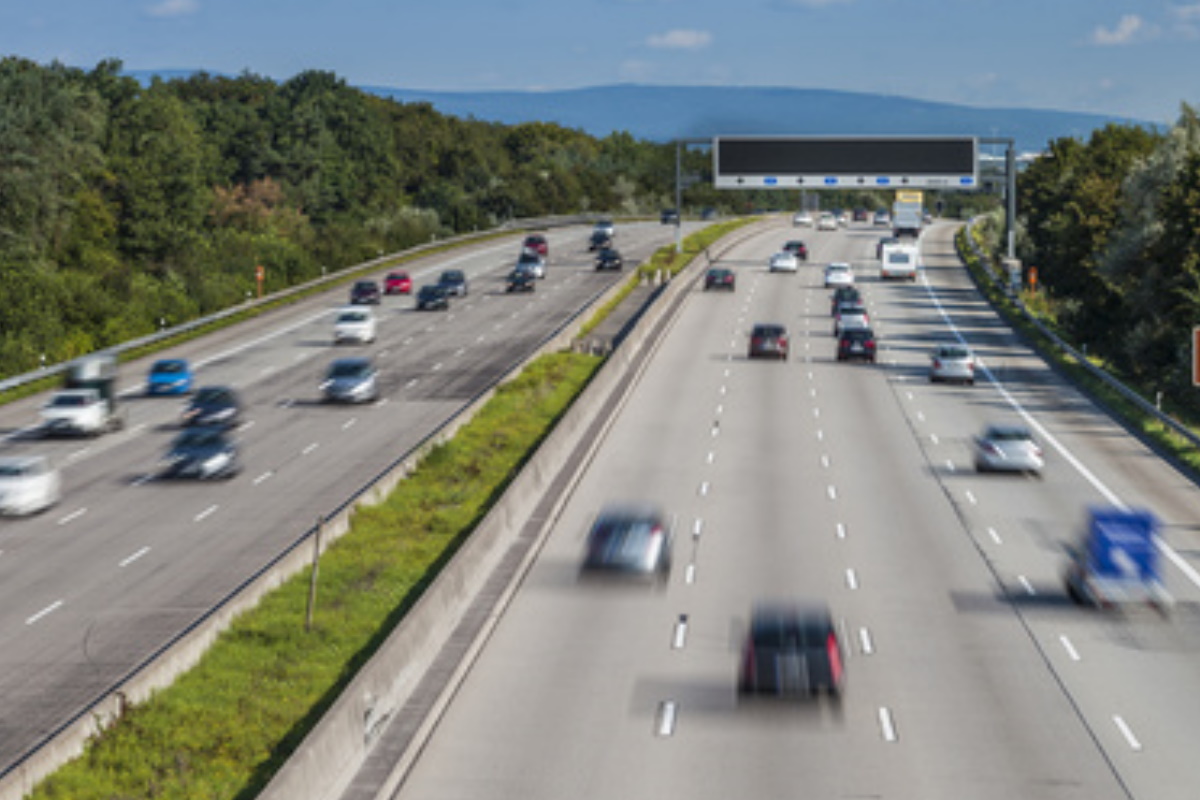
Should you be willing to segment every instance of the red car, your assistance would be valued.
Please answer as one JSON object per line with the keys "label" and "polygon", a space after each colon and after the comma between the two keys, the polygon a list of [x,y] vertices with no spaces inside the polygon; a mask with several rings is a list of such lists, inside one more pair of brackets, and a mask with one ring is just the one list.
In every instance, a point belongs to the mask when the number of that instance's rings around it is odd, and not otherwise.
{"label": "red car", "polygon": [[544,236],[537,234],[531,234],[526,237],[522,247],[527,250],[532,250],[544,257],[548,257],[548,242]]}
{"label": "red car", "polygon": [[388,274],[385,279],[385,294],[410,294],[412,290],[412,280],[408,273],[403,271],[396,271]]}

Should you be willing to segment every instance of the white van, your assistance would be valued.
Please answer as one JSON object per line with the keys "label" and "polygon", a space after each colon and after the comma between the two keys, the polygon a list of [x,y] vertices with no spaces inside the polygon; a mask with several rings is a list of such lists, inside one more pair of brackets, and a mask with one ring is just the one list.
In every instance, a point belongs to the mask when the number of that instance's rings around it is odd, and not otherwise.
{"label": "white van", "polygon": [[881,279],[904,279],[915,281],[917,276],[917,272],[921,265],[918,245],[905,243],[884,245],[881,250],[881,258],[880,273]]}

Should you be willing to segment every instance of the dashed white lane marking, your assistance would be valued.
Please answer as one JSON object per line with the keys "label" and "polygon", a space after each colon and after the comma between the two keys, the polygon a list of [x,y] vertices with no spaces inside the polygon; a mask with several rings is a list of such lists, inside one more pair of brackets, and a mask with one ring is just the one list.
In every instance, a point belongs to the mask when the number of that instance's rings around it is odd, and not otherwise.
{"label": "dashed white lane marking", "polygon": [[152,481],[154,477],[152,473],[146,473],[132,482],[131,485],[135,487],[140,487]]}
{"label": "dashed white lane marking", "polygon": [[1113,719],[1114,723],[1129,745],[1135,751],[1140,751],[1143,749],[1141,744],[1134,734],[1132,730],[1122,717],[1114,714]]}
{"label": "dashed white lane marking", "polygon": [[432,367],[432,371],[436,372],[441,370],[443,367],[443,363],[439,362]]}
{"label": "dashed white lane marking", "polygon": [[715,451],[710,451],[707,455],[706,460],[708,464],[713,464],[715,460]]}
{"label": "dashed white lane marking", "polygon": [[685,583],[689,585],[693,584],[695,580],[695,565],[690,563],[687,567],[685,574]]}
{"label": "dashed white lane marking", "polygon": [[836,534],[839,539],[843,539],[846,538],[846,526],[842,523],[837,523],[836,528]]}
{"label": "dashed white lane marking", "polygon": [[816,437],[818,441],[823,441],[824,436],[823,434],[823,430],[819,429],[818,429],[816,433]]}
{"label": "dashed white lane marking", "polygon": [[307,455],[313,452],[319,447],[319,443],[314,442],[305,447],[302,451],[302,455]]}
{"label": "dashed white lane marking", "polygon": [[828,469],[830,466],[830,457],[826,454],[821,455],[821,463],[824,468]]}
{"label": "dashed white lane marking", "polygon": [[145,546],[140,549],[123,560],[118,565],[123,568],[135,562],[150,552],[151,548],[149,546]]}
{"label": "dashed white lane marking", "polygon": [[1028,594],[1032,596],[1037,594],[1037,592],[1029,581],[1024,575],[1019,575],[1018,579]]}
{"label": "dashed white lane marking", "polygon": [[64,605],[64,600],[58,600],[26,619],[24,624],[29,625],[34,624],[46,616],[54,612]]}
{"label": "dashed white lane marking", "polygon": [[697,518],[694,522],[692,533],[694,538],[698,538],[701,534],[703,526],[703,519]]}
{"label": "dashed white lane marking", "polygon": [[342,426],[342,430],[346,430],[354,426],[357,422],[357,418],[352,418],[344,422]]}
{"label": "dashed white lane marking", "polygon": [[940,441],[938,436],[935,434],[930,434],[930,440],[933,445],[938,445]]}
{"label": "dashed white lane marking", "polygon": [[728,390],[726,385],[723,384],[720,388],[719,392],[722,396],[726,395]]}
{"label": "dashed white lane marking", "polygon": [[858,590],[858,581],[857,576],[853,568],[848,568],[845,573],[845,577],[848,588],[852,590]]}
{"label": "dashed white lane marking", "polygon": [[454,354],[455,357],[460,357],[466,352],[465,348],[459,348]]}
{"label": "dashed white lane marking", "polygon": [[475,343],[480,343],[484,342],[486,338],[485,335],[480,334],[482,335],[477,336],[475,341],[477,342]]}
{"label": "dashed white lane marking", "polygon": [[819,407],[814,407],[813,410],[813,414],[814,418],[819,418],[820,416],[820,411]]}
{"label": "dashed white lane marking", "polygon": [[72,461],[84,458],[90,453],[91,449],[86,447],[71,453],[67,456],[67,461]]}
{"label": "dashed white lane marking", "polygon": [[413,340],[413,337],[409,337],[405,339],[404,339],[402,343],[403,346],[407,346],[412,344]]}
{"label": "dashed white lane marking", "polygon": [[990,527],[987,530],[987,532],[994,542],[998,545],[1004,544],[1000,536],[994,528]]}
{"label": "dashed white lane marking", "polygon": [[672,641],[672,649],[681,649],[685,647],[688,624],[686,614],[681,614],[676,624]]}
{"label": "dashed white lane marking", "polygon": [[880,706],[878,714],[881,731],[885,741],[890,742],[895,742],[897,738],[895,727],[889,709]]}
{"label": "dashed white lane marking", "polygon": [[836,488],[832,485],[827,486],[827,495],[830,500],[835,500],[837,495],[836,494]]}
{"label": "dashed white lane marking", "polygon": [[218,510],[219,506],[215,505],[212,505],[201,512],[194,517],[194,522],[200,522],[210,516]]}
{"label": "dashed white lane marking", "polygon": [[709,492],[710,486],[709,482],[705,481],[700,484],[699,489],[699,496],[706,496]]}
{"label": "dashed white lane marking", "polygon": [[419,383],[419,379],[413,378],[415,379],[411,379],[406,383],[405,388],[411,388],[415,386]]}
{"label": "dashed white lane marking", "polygon": [[716,415],[720,416],[723,412],[723,406],[722,404],[718,404],[715,411]]}
{"label": "dashed white lane marking", "polygon": [[870,655],[874,653],[873,644],[868,629],[864,627],[865,628],[860,628],[859,634],[861,650],[864,655]]}
{"label": "dashed white lane marking", "polygon": [[947,460],[945,464],[947,471],[952,473],[956,472],[956,466],[953,461]]}
{"label": "dashed white lane marking", "polygon": [[965,491],[965,496],[968,502],[973,505],[977,504],[977,500],[974,494],[969,490]]}
{"label": "dashed white lane marking", "polygon": [[910,391],[906,391],[906,399],[910,401],[914,399],[914,394]]}
{"label": "dashed white lane marking", "polygon": [[274,475],[274,471],[268,471],[256,477],[253,482],[254,485],[258,485],[264,482],[269,479]]}
{"label": "dashed white lane marking", "polygon": [[665,701],[659,704],[658,712],[656,716],[656,734],[661,737],[671,736],[675,730],[677,711],[677,707],[675,701]]}
{"label": "dashed white lane marking", "polygon": [[1060,642],[1066,651],[1072,661],[1080,661],[1081,657],[1071,642],[1066,635],[1060,635],[1059,638]]}
{"label": "dashed white lane marking", "polygon": [[66,525],[81,517],[86,514],[88,509],[84,507],[73,512],[58,520],[58,525]]}

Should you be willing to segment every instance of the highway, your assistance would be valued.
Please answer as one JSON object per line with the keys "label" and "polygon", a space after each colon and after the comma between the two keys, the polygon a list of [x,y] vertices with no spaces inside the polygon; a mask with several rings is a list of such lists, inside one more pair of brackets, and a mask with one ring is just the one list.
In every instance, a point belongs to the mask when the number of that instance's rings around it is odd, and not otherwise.
{"label": "highway", "polygon": [[[872,256],[880,232],[865,225],[835,232],[797,231],[783,224],[732,249],[721,261],[739,274],[736,293],[692,293],[568,501],[536,561],[394,796],[403,800],[795,797],[918,800],[1191,800],[1200,784],[1200,617],[1199,491],[1064,382],[1022,344],[979,297],[952,251],[953,224],[935,224],[923,237],[926,271],[916,283],[880,283]],[[735,688],[739,641],[754,602],[770,598],[810,598],[830,604],[848,653],[845,702],[739,702]],[[1089,503],[1151,507],[1165,522],[1168,586],[1179,602],[1168,620],[1146,608],[1108,614],[1071,605],[1062,588],[1063,544],[1075,538]],[[668,587],[579,583],[578,571],[586,529],[602,505],[625,500],[650,500],[670,512],[675,536],[675,564]],[[837,363],[820,263],[854,261],[882,347],[878,365]],[[1034,428],[1048,454],[1043,477],[975,474],[969,438],[991,421],[1022,421]],[[974,386],[930,385],[925,373],[932,344],[962,336],[987,366]],[[746,359],[747,333],[755,322],[784,322],[793,335],[787,363]],[[767,273],[767,257],[797,234],[809,242],[810,260],[796,275]]]}
{"label": "highway", "polygon": [[[375,311],[380,320],[378,341],[366,346],[332,345],[333,315],[346,302],[347,285],[154,356],[190,358],[200,384],[229,384],[237,389],[248,409],[236,436],[242,444],[246,470],[231,482],[167,482],[156,479],[156,468],[177,428],[184,400],[140,395],[150,359],[121,367],[127,428],[95,439],[40,439],[31,432],[42,396],[0,408],[4,453],[47,453],[64,473],[64,497],[60,505],[33,518],[0,520],[0,773],[196,620],[308,530],[449,419],[621,275],[595,272],[586,245],[590,228],[551,230],[548,274],[532,294],[506,295],[503,279],[517,258],[521,233],[420,259],[407,266],[417,285],[434,281],[443,268],[463,268],[471,280],[469,296],[453,300],[449,312],[416,312],[411,297],[385,297]],[[318,385],[329,362],[338,356],[370,354],[381,369],[382,399],[369,405],[332,407],[319,402]],[[630,263],[673,241],[674,229],[654,223],[618,226],[617,243]]]}

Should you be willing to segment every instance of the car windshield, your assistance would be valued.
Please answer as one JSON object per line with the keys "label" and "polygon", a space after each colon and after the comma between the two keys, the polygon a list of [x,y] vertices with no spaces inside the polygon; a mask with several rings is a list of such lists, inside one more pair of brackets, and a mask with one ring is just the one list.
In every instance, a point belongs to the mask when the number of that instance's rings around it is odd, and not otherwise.
{"label": "car windshield", "polygon": [[752,336],[757,337],[778,337],[784,335],[784,328],[781,326],[759,326],[754,329]]}
{"label": "car windshield", "polygon": [[50,405],[60,407],[80,407],[88,404],[88,396],[80,394],[64,394],[54,396],[51,400]]}
{"label": "car windshield", "polygon": [[337,322],[364,322],[369,319],[369,315],[363,312],[343,312],[338,318]]}
{"label": "car windshield", "polygon": [[37,473],[32,464],[22,463],[4,463],[0,465],[0,478],[16,478]]}
{"label": "car windshield", "polygon": [[441,277],[441,281],[444,283],[456,283],[464,281],[464,275],[460,272],[444,272]]}
{"label": "car windshield", "polygon": [[228,390],[213,388],[200,389],[194,400],[194,404],[198,405],[205,404],[214,404],[227,402],[231,402],[231,396]]}
{"label": "car windshield", "polygon": [[752,630],[752,637],[755,645],[759,648],[789,650],[824,646],[828,630],[827,624],[819,618],[808,619],[788,616],[771,615],[754,619]]}
{"label": "car windshield", "polygon": [[214,429],[194,428],[185,431],[175,440],[175,447],[180,449],[201,447],[219,444],[224,441],[222,432]]}
{"label": "car windshield", "polygon": [[369,373],[370,367],[368,363],[351,361],[340,361],[333,364],[330,369],[329,378],[352,378],[364,376]]}
{"label": "car windshield", "polygon": [[155,364],[152,371],[158,374],[177,374],[186,371],[186,363],[178,361],[160,361]]}
{"label": "car windshield", "polygon": [[370,291],[375,289],[375,284],[368,282],[360,282],[354,285],[356,290],[363,291]]}
{"label": "car windshield", "polygon": [[989,431],[987,438],[993,441],[1006,442],[1011,442],[1032,441],[1032,436],[1028,431],[1023,429],[1009,428],[994,428]]}
{"label": "car windshield", "polygon": [[434,297],[443,294],[439,287],[431,286],[424,286],[420,291],[420,295],[427,297]]}
{"label": "car windshield", "polygon": [[969,358],[971,354],[966,348],[956,347],[944,347],[939,349],[938,357],[949,359],[962,359]]}

